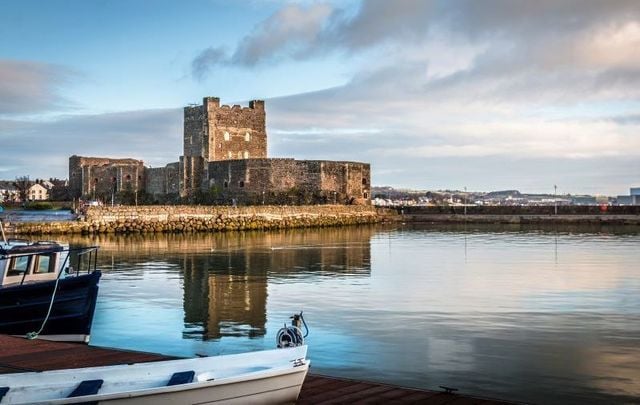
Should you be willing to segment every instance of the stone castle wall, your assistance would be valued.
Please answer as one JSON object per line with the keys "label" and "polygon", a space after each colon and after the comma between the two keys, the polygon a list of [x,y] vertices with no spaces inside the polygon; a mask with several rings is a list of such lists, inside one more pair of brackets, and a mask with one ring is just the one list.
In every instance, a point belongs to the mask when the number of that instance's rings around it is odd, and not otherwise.
{"label": "stone castle wall", "polygon": [[178,162],[168,164],[164,167],[154,168],[146,168],[145,180],[145,191],[150,194],[155,196],[169,194],[178,194],[180,190],[180,163]]}
{"label": "stone castle wall", "polygon": [[222,203],[229,203],[232,199],[239,204],[257,205],[264,204],[328,204],[332,203],[345,204],[369,204],[370,168],[368,164],[353,162],[340,162],[311,160],[277,159],[262,159],[236,160],[209,163],[208,168],[209,179],[208,190],[212,199]]}
{"label": "stone castle wall", "polygon": [[89,198],[99,198],[105,200],[109,200],[113,194],[123,191],[140,191],[144,189],[145,183],[145,168],[142,161],[133,159],[119,159],[88,157],[74,156],[69,157],[69,185],[72,198],[84,197]]}

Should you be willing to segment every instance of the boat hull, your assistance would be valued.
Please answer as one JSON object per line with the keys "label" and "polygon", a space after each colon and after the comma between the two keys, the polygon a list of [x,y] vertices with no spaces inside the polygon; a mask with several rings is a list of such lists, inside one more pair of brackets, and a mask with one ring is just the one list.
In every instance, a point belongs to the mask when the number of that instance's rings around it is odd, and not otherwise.
{"label": "boat hull", "polygon": [[98,404],[121,405],[146,405],[152,403],[156,405],[195,404],[280,404],[295,403],[298,397],[308,370],[308,364],[293,372],[286,374],[229,383],[214,385],[201,384],[201,387],[190,387],[186,386],[176,391],[168,391],[151,394],[141,394],[137,396],[124,397],[100,400]]}
{"label": "boat hull", "polygon": [[[98,293],[98,282],[102,273],[98,271],[88,274],[65,278],[59,280],[52,309],[43,329],[38,338],[53,340],[88,342]],[[56,282],[51,281],[31,283],[0,288],[0,333],[21,336],[40,330],[47,314]]]}

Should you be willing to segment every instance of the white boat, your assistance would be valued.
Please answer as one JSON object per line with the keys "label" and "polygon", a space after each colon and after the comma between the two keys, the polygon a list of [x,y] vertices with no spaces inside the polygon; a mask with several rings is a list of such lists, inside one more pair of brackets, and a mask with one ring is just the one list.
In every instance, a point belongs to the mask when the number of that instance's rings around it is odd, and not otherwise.
{"label": "white boat", "polygon": [[48,404],[97,403],[114,404],[251,404],[294,403],[297,399],[310,364],[306,357],[307,345],[296,347],[229,355],[122,365],[0,375],[0,403],[23,404],[39,403]]}

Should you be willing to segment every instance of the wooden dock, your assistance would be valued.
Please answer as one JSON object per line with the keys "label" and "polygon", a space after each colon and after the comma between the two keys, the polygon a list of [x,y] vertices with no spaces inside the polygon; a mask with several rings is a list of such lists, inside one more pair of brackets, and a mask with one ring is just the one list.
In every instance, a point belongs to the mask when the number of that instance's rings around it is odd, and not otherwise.
{"label": "wooden dock", "polygon": [[[158,354],[89,346],[71,343],[51,342],[40,340],[29,340],[4,335],[0,335],[0,373],[10,373],[124,364],[174,359],[176,358]],[[488,405],[506,404],[510,402],[479,398],[434,391],[411,389],[388,385],[309,374],[306,379],[297,404],[366,404],[387,403],[401,404],[466,405],[477,404]]]}

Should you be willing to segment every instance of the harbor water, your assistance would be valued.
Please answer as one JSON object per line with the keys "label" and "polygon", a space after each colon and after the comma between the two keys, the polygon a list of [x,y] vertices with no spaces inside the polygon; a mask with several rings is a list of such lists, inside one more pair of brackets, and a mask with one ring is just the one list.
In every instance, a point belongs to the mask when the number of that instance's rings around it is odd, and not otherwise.
{"label": "harbor water", "polygon": [[226,354],[273,348],[277,331],[293,312],[303,311],[310,330],[307,340],[314,373],[438,390],[439,384],[460,389],[460,393],[536,403],[613,403],[640,401],[640,231],[636,228],[527,227],[493,226],[402,226],[398,225],[292,230],[277,232],[237,232],[210,234],[66,237],[72,244],[101,244],[98,266],[103,270],[91,344],[183,356]]}

